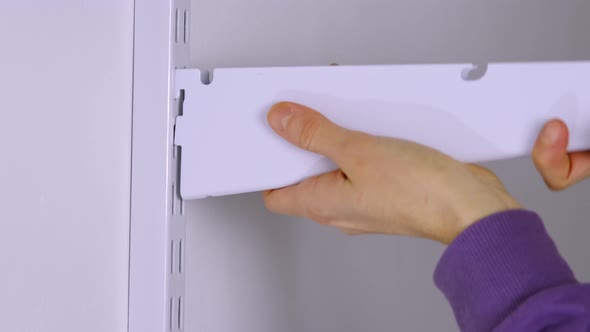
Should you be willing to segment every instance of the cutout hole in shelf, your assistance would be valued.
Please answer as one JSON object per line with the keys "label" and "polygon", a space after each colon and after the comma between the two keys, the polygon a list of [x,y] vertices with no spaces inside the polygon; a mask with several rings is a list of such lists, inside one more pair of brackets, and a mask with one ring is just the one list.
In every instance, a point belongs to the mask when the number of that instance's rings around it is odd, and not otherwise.
{"label": "cutout hole in shelf", "polygon": [[461,76],[464,81],[477,81],[483,79],[486,74],[487,74],[488,68],[488,64],[484,63],[479,63],[481,64],[473,64],[473,66],[472,67],[463,69],[461,73]]}
{"label": "cutout hole in shelf", "polygon": [[213,70],[201,70],[201,81],[203,85],[209,85],[212,83],[213,79]]}

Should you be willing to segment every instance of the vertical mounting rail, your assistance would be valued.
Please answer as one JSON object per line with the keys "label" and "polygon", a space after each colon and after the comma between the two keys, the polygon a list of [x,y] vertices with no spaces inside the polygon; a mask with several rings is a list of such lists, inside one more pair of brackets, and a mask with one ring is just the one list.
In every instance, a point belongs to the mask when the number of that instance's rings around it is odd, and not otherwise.
{"label": "vertical mounting rail", "polygon": [[135,0],[135,24],[134,47],[132,169],[130,231],[129,303],[128,332],[180,332],[184,330],[185,250],[185,208],[179,194],[179,174],[180,148],[173,145],[174,125],[183,100],[174,91],[174,69],[187,67],[189,60],[189,46],[190,0],[171,0],[165,1]]}

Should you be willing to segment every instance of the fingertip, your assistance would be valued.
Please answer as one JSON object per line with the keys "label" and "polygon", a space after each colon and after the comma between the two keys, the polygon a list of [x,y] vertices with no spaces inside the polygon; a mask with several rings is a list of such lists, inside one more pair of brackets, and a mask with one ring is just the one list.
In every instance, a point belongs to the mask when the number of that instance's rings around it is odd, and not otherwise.
{"label": "fingertip", "polygon": [[287,102],[281,102],[272,106],[267,115],[267,121],[271,128],[277,133],[282,134],[285,130],[287,126],[289,121],[293,115],[294,111],[294,104]]}
{"label": "fingertip", "polygon": [[278,111],[285,108],[291,108],[293,105],[293,103],[286,101],[281,101],[272,105],[267,114],[267,118],[269,117]]}
{"label": "fingertip", "polygon": [[273,213],[290,216],[296,216],[300,215],[300,203],[301,198],[300,195],[299,184],[287,187],[265,191],[263,193],[263,198],[266,209]]}
{"label": "fingertip", "polygon": [[545,125],[541,131],[533,149],[532,157],[537,167],[543,169],[550,168],[555,163],[560,163],[565,156],[567,156],[567,149],[569,136],[567,125],[562,120],[554,119],[545,124]]}
{"label": "fingertip", "polygon": [[546,169],[551,163],[554,160],[559,156],[559,153],[555,151],[555,149],[541,144],[537,144],[534,148],[532,155],[533,161],[539,170]]}
{"label": "fingertip", "polygon": [[566,124],[562,120],[558,119],[554,119],[545,124],[545,125],[541,131],[538,141],[541,145],[545,147],[549,147],[558,146],[563,147],[567,146],[568,136],[568,129]]}
{"label": "fingertip", "polygon": [[282,102],[273,106],[268,114],[268,121],[273,130],[282,138],[293,145],[305,150],[326,156],[335,163],[343,167],[342,163],[346,163],[349,158],[348,149],[352,142],[364,142],[360,138],[368,135],[367,134],[361,135],[357,132],[346,129],[333,122],[320,112],[306,106],[290,102]]}
{"label": "fingertip", "polygon": [[567,151],[569,136],[569,131],[566,124],[561,119],[555,119],[548,122],[541,131],[533,150],[532,157],[535,166],[543,178],[547,186],[554,191],[559,191],[569,186],[570,182],[571,161]]}

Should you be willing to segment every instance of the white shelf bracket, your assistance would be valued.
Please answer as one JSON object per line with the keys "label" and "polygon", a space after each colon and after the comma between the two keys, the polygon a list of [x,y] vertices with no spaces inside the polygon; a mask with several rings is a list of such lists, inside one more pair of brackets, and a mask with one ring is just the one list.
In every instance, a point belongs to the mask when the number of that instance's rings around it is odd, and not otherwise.
{"label": "white shelf bracket", "polygon": [[568,62],[534,63],[519,63],[404,65],[216,69],[211,84],[202,84],[199,69],[177,69],[176,85],[184,89],[183,115],[177,119],[175,142],[183,150],[181,192],[183,199],[194,199],[278,188],[294,184],[308,177],[333,170],[336,166],[324,157],[297,149],[278,138],[266,123],[265,116],[272,104],[281,101],[292,101],[315,108],[337,123],[348,128],[382,136],[402,138],[435,148],[465,162],[481,162],[523,156],[529,153],[543,124],[553,118],[562,118],[570,127],[570,150],[590,149],[590,62]]}

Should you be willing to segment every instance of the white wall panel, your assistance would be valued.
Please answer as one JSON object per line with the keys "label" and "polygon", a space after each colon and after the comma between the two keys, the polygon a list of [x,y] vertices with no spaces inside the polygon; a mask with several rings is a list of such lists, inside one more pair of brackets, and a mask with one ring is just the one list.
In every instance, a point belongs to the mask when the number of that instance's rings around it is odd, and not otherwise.
{"label": "white wall panel", "polygon": [[56,1],[1,1],[0,6],[0,150],[2,155],[0,166],[0,331],[111,332],[127,331],[128,240],[129,236],[131,98],[132,88],[133,0],[85,1],[60,0]]}

